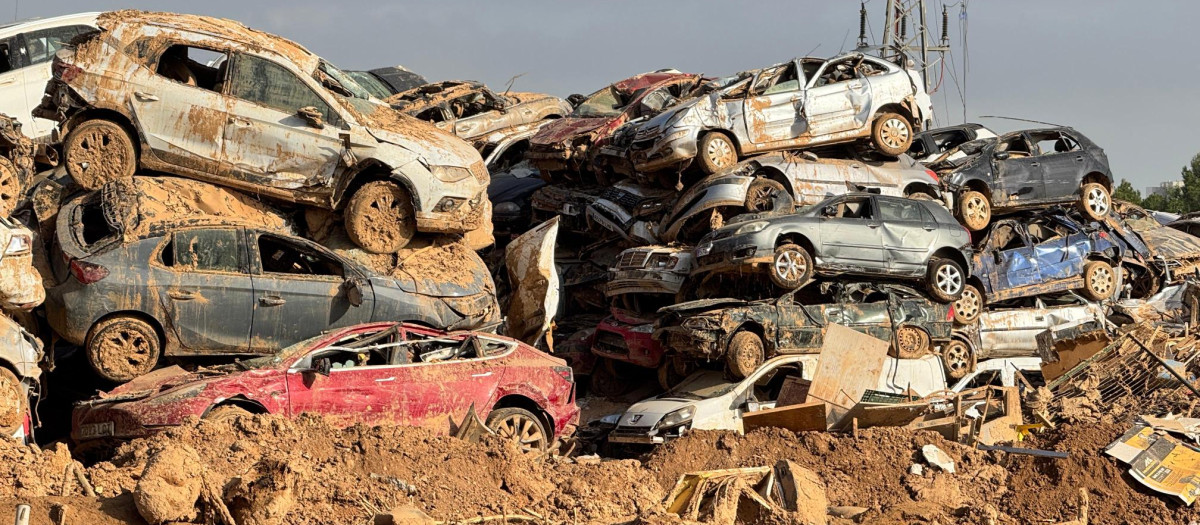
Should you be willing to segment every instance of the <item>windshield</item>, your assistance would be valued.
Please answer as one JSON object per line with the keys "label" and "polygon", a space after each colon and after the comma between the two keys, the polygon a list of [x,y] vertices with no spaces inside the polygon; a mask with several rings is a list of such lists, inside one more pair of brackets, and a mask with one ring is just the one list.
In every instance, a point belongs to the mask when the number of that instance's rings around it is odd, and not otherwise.
{"label": "windshield", "polygon": [[699,400],[717,398],[730,392],[738,385],[725,379],[723,372],[711,371],[704,371],[694,374],[672,389],[657,397],[661,399],[676,399]]}
{"label": "windshield", "polygon": [[355,98],[370,99],[371,93],[356,82],[352,77],[326,61],[321,61],[319,69],[348,92]]}
{"label": "windshield", "polygon": [[384,83],[367,72],[357,71],[351,72],[344,72],[349,76],[357,83],[369,92],[373,96],[377,98],[382,99],[389,97],[394,94]]}
{"label": "windshield", "polygon": [[614,117],[620,115],[625,105],[627,104],[611,85],[591,95],[573,111],[572,116],[577,117]]}

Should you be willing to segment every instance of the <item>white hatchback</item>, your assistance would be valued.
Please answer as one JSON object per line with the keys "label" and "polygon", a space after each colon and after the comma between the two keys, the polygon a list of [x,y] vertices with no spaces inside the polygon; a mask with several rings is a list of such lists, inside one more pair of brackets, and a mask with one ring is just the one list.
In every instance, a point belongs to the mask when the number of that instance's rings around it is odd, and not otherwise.
{"label": "white hatchback", "polygon": [[47,82],[51,77],[51,62],[57,50],[78,34],[96,29],[96,19],[99,14],[94,12],[16,22],[0,26],[0,113],[16,118],[22,125],[22,132],[37,142],[47,142],[57,123],[50,120],[32,117],[31,112],[41,101]]}

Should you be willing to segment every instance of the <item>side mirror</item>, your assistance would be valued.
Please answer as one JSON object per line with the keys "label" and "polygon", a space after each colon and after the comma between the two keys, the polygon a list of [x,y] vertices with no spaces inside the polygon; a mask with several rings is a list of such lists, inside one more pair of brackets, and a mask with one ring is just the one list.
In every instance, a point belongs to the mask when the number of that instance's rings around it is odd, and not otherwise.
{"label": "side mirror", "polygon": [[825,206],[822,211],[822,215],[825,217],[834,217],[838,214],[835,206]]}
{"label": "side mirror", "polygon": [[328,377],[332,368],[331,358],[326,357],[316,359],[312,370],[317,374]]}
{"label": "side mirror", "polygon": [[1007,152],[997,152],[992,156],[997,160],[1007,160],[1010,156],[1011,155]]}
{"label": "side mirror", "polygon": [[297,115],[304,120],[310,126],[319,129],[323,129],[324,125],[322,115],[315,106],[308,106],[297,109]]}
{"label": "side mirror", "polygon": [[363,304],[364,296],[362,288],[364,283],[358,278],[348,278],[343,282],[342,289],[346,296],[347,301],[354,307],[358,307]]}

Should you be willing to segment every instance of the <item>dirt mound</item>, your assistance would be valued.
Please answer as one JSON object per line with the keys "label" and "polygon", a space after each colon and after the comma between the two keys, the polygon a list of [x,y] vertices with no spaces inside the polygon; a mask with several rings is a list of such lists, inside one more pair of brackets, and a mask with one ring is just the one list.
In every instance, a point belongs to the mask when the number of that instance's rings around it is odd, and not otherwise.
{"label": "dirt mound", "polygon": [[196,452],[186,445],[166,448],[151,457],[147,462],[133,493],[134,501],[140,514],[151,523],[191,520],[196,514],[196,502],[201,494],[203,472],[194,467],[200,464]]}

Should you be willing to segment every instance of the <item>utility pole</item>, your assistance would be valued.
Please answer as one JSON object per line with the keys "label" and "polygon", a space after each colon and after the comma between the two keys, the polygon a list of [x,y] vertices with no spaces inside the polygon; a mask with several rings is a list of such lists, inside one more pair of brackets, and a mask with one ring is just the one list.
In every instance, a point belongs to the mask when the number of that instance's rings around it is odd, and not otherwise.
{"label": "utility pole", "polygon": [[[867,44],[866,26],[867,12],[863,3],[860,12],[859,50],[874,49],[884,58],[910,63],[920,71],[927,91],[931,89],[928,72],[931,66],[945,59],[945,53],[949,50],[948,25],[948,14],[944,5],[943,7],[940,37],[935,43],[931,37],[927,20],[926,0],[887,0],[885,22],[882,43],[877,47],[872,47]],[[937,58],[931,63],[929,58],[931,53],[938,53]],[[908,31],[911,24],[914,31]]]}

